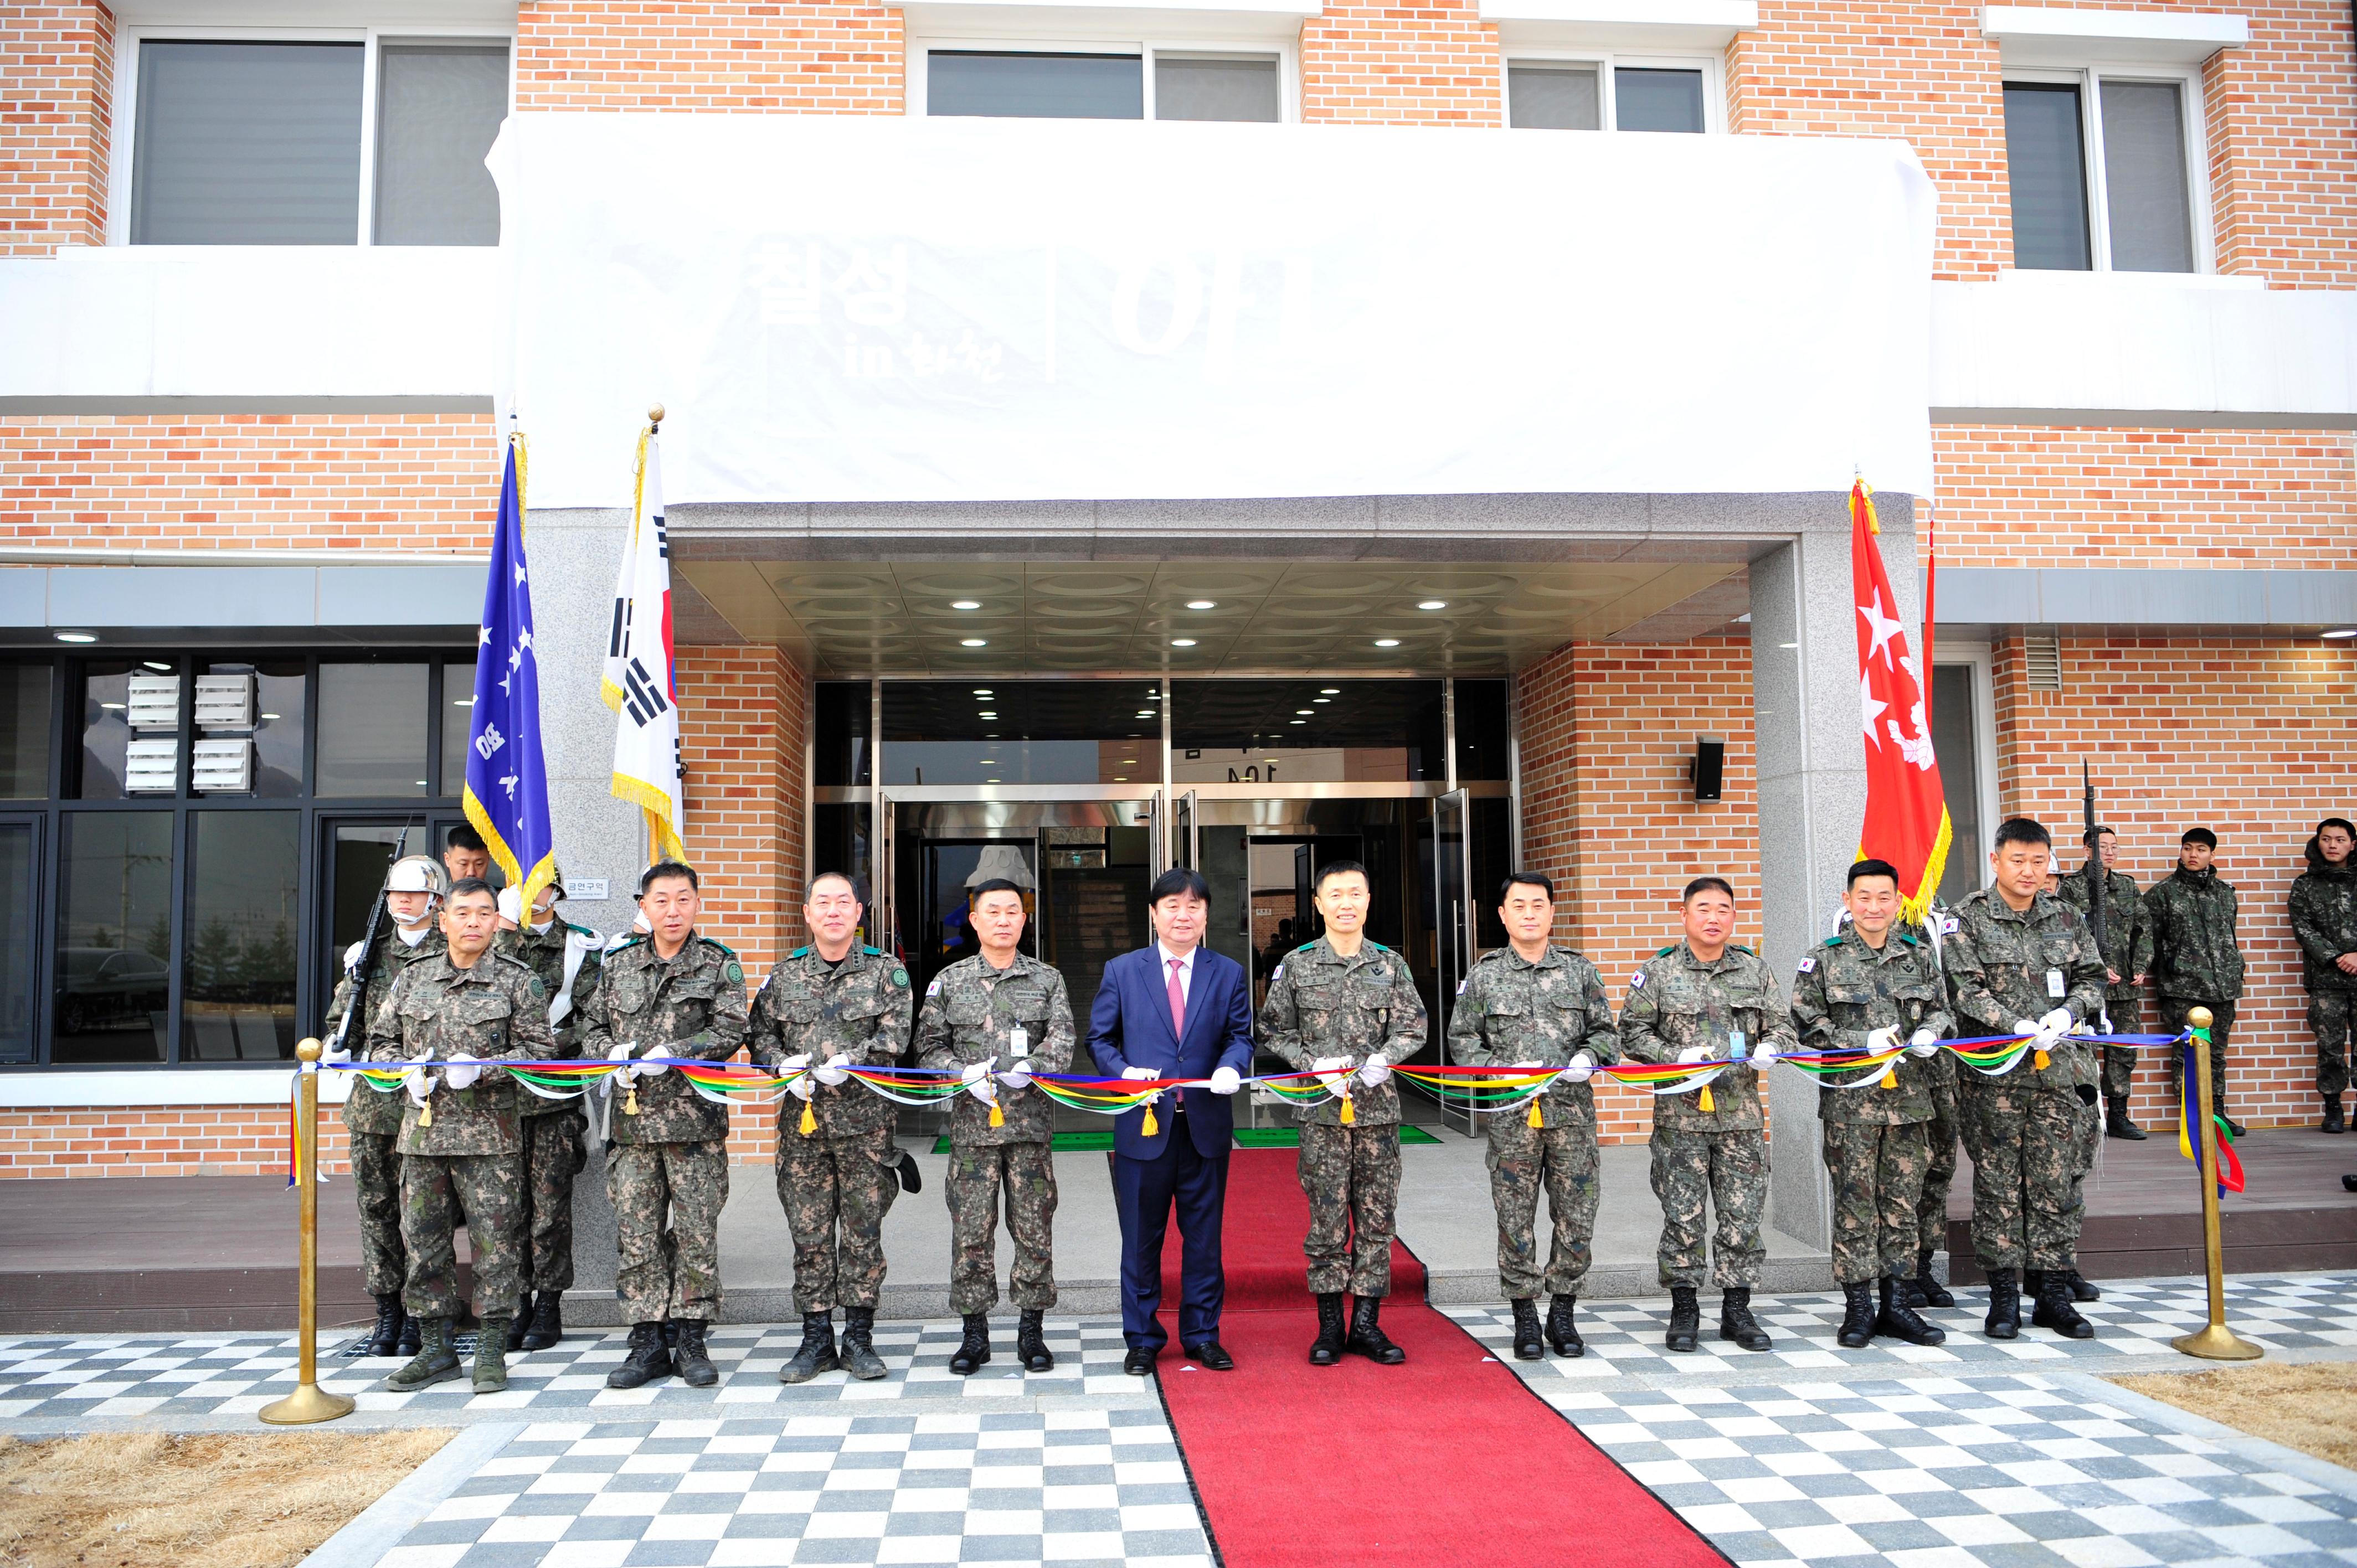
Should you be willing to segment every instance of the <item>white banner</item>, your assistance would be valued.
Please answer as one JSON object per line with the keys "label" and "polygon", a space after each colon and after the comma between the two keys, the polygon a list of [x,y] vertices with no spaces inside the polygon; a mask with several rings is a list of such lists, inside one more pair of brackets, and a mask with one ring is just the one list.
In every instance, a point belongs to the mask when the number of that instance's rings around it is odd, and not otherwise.
{"label": "white banner", "polygon": [[493,150],[515,301],[507,399],[533,431],[536,506],[626,505],[631,474],[619,458],[651,402],[668,405],[673,499],[699,502],[914,501],[1512,492],[1845,492],[1857,469],[1882,489],[1929,493],[1928,324],[1935,199],[1911,148],[1897,141],[1340,126],[857,117],[517,113]]}

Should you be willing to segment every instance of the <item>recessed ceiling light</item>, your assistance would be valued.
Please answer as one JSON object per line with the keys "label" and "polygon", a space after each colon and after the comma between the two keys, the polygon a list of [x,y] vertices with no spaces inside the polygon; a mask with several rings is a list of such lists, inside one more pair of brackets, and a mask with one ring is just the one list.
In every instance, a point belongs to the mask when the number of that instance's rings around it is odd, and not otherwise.
{"label": "recessed ceiling light", "polygon": [[113,711],[124,711],[126,704],[120,703],[108,703],[102,702],[99,704],[102,710]]}
{"label": "recessed ceiling light", "polygon": [[1321,694],[1329,697],[1340,694],[1340,688],[1320,688]]}
{"label": "recessed ceiling light", "polygon": [[1374,646],[1386,649],[1398,647],[1400,643],[1398,639],[1379,639],[1374,641]]}
{"label": "recessed ceiling light", "polygon": [[984,766],[991,766],[996,765],[997,759],[992,758],[985,758],[979,760],[979,765]]}
{"label": "recessed ceiling light", "polygon": [[961,640],[961,646],[967,648],[979,648],[986,646],[986,639],[965,639]]}
{"label": "recessed ceiling light", "polygon": [[1194,600],[1188,602],[1187,607],[1191,610],[1209,610],[1216,607],[1215,602],[1208,600]]}
{"label": "recessed ceiling light", "polygon": [[1312,715],[1313,710],[1308,708],[1297,710],[1297,714],[1306,717]]}
{"label": "recessed ceiling light", "polygon": [[2341,639],[2357,638],[2357,628],[2330,630],[2321,634],[2324,638],[2331,639]]}
{"label": "recessed ceiling light", "polygon": [[471,695],[465,698],[453,700],[452,705],[457,707],[468,708],[474,705],[475,700]]}
{"label": "recessed ceiling light", "polygon": [[985,720],[995,720],[998,715],[994,710],[979,713],[979,717]]}
{"label": "recessed ceiling light", "polygon": [[1128,781],[1126,776],[1115,776],[1114,781],[1118,782],[1125,782]]}
{"label": "recessed ceiling light", "polygon": [[81,631],[58,631],[53,634],[56,640],[70,644],[86,644],[94,643],[97,639],[95,634]]}
{"label": "recessed ceiling light", "polygon": [[423,779],[414,781],[416,786],[422,788],[428,787],[428,781]]}
{"label": "recessed ceiling light", "polygon": [[985,688],[973,689],[972,694],[980,697],[988,697],[992,695],[992,689]]}
{"label": "recessed ceiling light", "polygon": [[1421,601],[1416,607],[1425,611],[1435,611],[1448,608],[1446,601],[1436,600]]}
{"label": "recessed ceiling light", "polygon": [[953,601],[951,607],[962,611],[970,611],[982,607],[979,602],[968,599],[964,600]]}
{"label": "recessed ceiling light", "polygon": [[265,713],[260,715],[264,721],[275,721],[281,718],[280,714],[273,713]]}
{"label": "recessed ceiling light", "polygon": [[1170,645],[1175,648],[1190,648],[1196,646],[1196,640],[1191,639],[1173,639]]}
{"label": "recessed ceiling light", "polygon": [[1298,725],[1306,724],[1305,720],[1297,718],[1289,721],[1290,725]]}
{"label": "recessed ceiling light", "polygon": [[1002,782],[1000,778],[986,778],[985,782],[991,784],[996,784]]}
{"label": "recessed ceiling light", "polygon": [[175,666],[168,662],[154,660],[145,660],[144,667],[149,670],[165,673],[170,673],[174,671]]}
{"label": "recessed ceiling light", "polygon": [[1321,704],[1329,703],[1332,699],[1322,696],[1313,699],[1314,703]]}
{"label": "recessed ceiling light", "polygon": [[1134,716],[1141,718],[1150,718],[1156,716],[1155,710],[1139,710]]}

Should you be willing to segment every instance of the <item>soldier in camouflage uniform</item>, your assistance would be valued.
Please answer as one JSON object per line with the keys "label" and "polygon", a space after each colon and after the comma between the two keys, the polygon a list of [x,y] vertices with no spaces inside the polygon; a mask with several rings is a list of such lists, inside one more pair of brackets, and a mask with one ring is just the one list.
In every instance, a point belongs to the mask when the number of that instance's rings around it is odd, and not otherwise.
{"label": "soldier in camouflage uniform", "polygon": [[450,1343],[452,1322],[460,1311],[453,1230],[462,1220],[468,1226],[480,1331],[472,1375],[476,1392],[502,1391],[508,1316],[518,1294],[522,1132],[518,1086],[504,1070],[467,1066],[469,1061],[546,1058],[555,1047],[547,1019],[548,994],[528,967],[491,951],[498,918],[494,893],[479,878],[454,884],[440,918],[447,952],[404,966],[372,1021],[368,1044],[371,1060],[445,1062],[439,1072],[413,1069],[400,1138],[404,1240],[407,1254],[404,1305],[422,1325],[420,1351],[384,1382],[393,1391],[411,1391],[457,1376],[458,1363]]}
{"label": "soldier in camouflage uniform", "polygon": [[[1380,1302],[1391,1290],[1391,1256],[1401,1170],[1399,1090],[1389,1081],[1392,1067],[1427,1043],[1427,1015],[1405,958],[1363,936],[1372,894],[1367,870],[1356,862],[1336,861],[1319,869],[1315,897],[1327,934],[1297,949],[1273,974],[1259,1020],[1260,1045],[1297,1069],[1313,1069],[1338,1097],[1299,1107],[1298,1179],[1308,1199],[1311,1219],[1305,1243],[1309,1290],[1317,1298],[1320,1327],[1309,1357],[1314,1365],[1334,1365],[1347,1349],[1388,1366],[1405,1362],[1405,1355],[1380,1326]],[[1345,1291],[1355,1298],[1346,1332],[1341,1301]]]}
{"label": "soldier in camouflage uniform", "polygon": [[2070,1287],[2082,1211],[2072,1205],[2079,1173],[2081,1115],[2097,1098],[2093,1049],[2069,1037],[2069,1031],[2099,1015],[2106,972],[2092,933],[2078,913],[2042,889],[2052,842],[2043,826],[2018,817],[2001,824],[1996,836],[1993,885],[1969,896],[1947,920],[1943,959],[1958,1029],[1966,1037],[2030,1035],[2037,1045],[2005,1076],[1961,1073],[1964,1141],[1974,1163],[1975,1251],[1990,1281],[1989,1337],[2018,1337],[2023,1270],[2033,1272],[2034,1323],[2073,1337],[2090,1337],[2093,1329],[2074,1309]]}
{"label": "soldier in camouflage uniform", "polygon": [[[659,1063],[631,1067],[614,1076],[608,1116],[608,1188],[616,1218],[620,1262],[616,1286],[625,1319],[632,1323],[628,1358],[608,1377],[608,1387],[629,1390],[676,1371],[692,1387],[716,1382],[705,1337],[722,1303],[716,1228],[728,1188],[728,1106],[705,1099],[678,1073]],[[580,1048],[584,1058],[726,1060],[742,1048],[748,1034],[748,1005],[741,967],[729,949],[694,931],[701,885],[691,867],[662,861],[641,875],[639,901],[651,933],[608,951],[581,1026]],[[676,1329],[676,1354],[664,1343],[665,1322]]]}
{"label": "soldier in camouflage uniform", "polygon": [[[1957,1082],[1959,1067],[1953,1054],[1943,1050],[1918,1064],[1933,1110],[1926,1126],[1927,1165],[1917,1212],[1917,1270],[1908,1283],[1910,1307],[1953,1308],[1955,1299],[1933,1273],[1933,1258],[1947,1243],[1948,1201],[1958,1164],[1961,1127]],[[1932,919],[1944,923],[1948,916],[1935,905]]]}
{"label": "soldier in camouflage uniform", "polygon": [[[2244,1131],[2228,1114],[2225,1092],[2226,1054],[2245,972],[2237,941],[2238,901],[2234,888],[2219,877],[2212,863],[2217,843],[2214,832],[2196,826],[2182,835],[2179,867],[2145,897],[2142,912],[2149,929],[2152,982],[2158,993],[2161,1031],[2174,1033],[2186,1029],[2191,1008],[2203,1005],[2211,1010],[2211,1109],[2236,1137]],[[2169,1052],[2169,1078],[2173,1093],[2181,1076],[2182,1051]]]}
{"label": "soldier in camouflage uniform", "polygon": [[2345,819],[2332,818],[2321,822],[2305,850],[2308,870],[2295,881],[2288,898],[2291,927],[2301,950],[2308,1023],[2317,1041],[2319,1090],[2325,1108],[2320,1131],[2341,1134],[2346,1126],[2343,1096],[2348,1084],[2352,1037],[2357,1031],[2357,828]]}
{"label": "soldier in camouflage uniform", "polygon": [[[909,1038],[913,1010],[908,973],[898,960],[855,941],[863,907],[848,876],[829,873],[812,881],[802,912],[813,943],[792,952],[774,968],[753,1000],[750,1026],[752,1058],[771,1070],[805,1071],[778,1101],[776,1188],[794,1242],[794,1305],[803,1319],[803,1342],[780,1372],[780,1381],[798,1384],[840,1365],[861,1380],[882,1378],[888,1369],[872,1347],[872,1329],[886,1273],[882,1239],[884,1219],[899,1190],[893,1103],[845,1077],[843,1069],[895,1065]],[[845,1310],[845,1332],[840,1359],[833,1335],[832,1312],[840,1304]]]}
{"label": "soldier in camouflage uniform", "polygon": [[[1550,944],[1555,918],[1554,885],[1539,873],[1517,872],[1501,890],[1500,917],[1511,945],[1484,953],[1460,988],[1447,1034],[1451,1059],[1461,1065],[1563,1069],[1530,1105],[1517,1104],[1489,1116],[1487,1162],[1499,1232],[1498,1253],[1501,1287],[1514,1312],[1516,1357],[1540,1360],[1544,1353],[1535,1298],[1543,1283],[1552,1298],[1544,1337],[1561,1356],[1585,1354],[1574,1317],[1577,1296],[1589,1267],[1599,1178],[1590,1072],[1620,1059],[1619,1042],[1600,974],[1585,957]],[[1543,1186],[1552,1216],[1552,1242],[1544,1274],[1538,1267],[1534,1219]]]}
{"label": "soldier in camouflage uniform", "polygon": [[1770,969],[1750,949],[1730,943],[1736,913],[1731,886],[1722,878],[1704,875],[1687,884],[1683,898],[1684,941],[1663,949],[1633,975],[1620,1015],[1620,1041],[1629,1059],[1650,1063],[1736,1060],[1714,1082],[1684,1092],[1654,1097],[1651,1184],[1664,1210],[1658,1277],[1672,1290],[1673,1308],[1664,1343],[1673,1350],[1692,1351],[1699,1346],[1698,1291],[1703,1273],[1706,1200],[1717,1210],[1711,1258],[1713,1280],[1723,1291],[1719,1337],[1751,1351],[1770,1348],[1770,1339],[1748,1309],[1750,1291],[1759,1284],[1765,1253],[1760,1227],[1767,1196],[1768,1155],[1758,1079],[1777,1054],[1797,1048],[1792,1020]]}
{"label": "soldier in camouflage uniform", "polygon": [[[1887,861],[1863,858],[1848,871],[1845,902],[1852,919],[1843,929],[1801,961],[1791,1009],[1802,1052],[1811,1053],[1875,1052],[1904,1046],[1909,1056],[1873,1074],[1874,1087],[1857,1087],[1858,1074],[1821,1086],[1819,1106],[1824,1155],[1832,1187],[1834,1273],[1846,1295],[1846,1311],[1836,1338],[1844,1348],[1863,1348],[1878,1332],[1918,1346],[1943,1344],[1945,1334],[1914,1314],[1903,1283],[1916,1253],[1921,1181],[1930,1159],[1926,1131],[1932,1115],[1931,1062],[1944,1053],[1938,1042],[1953,1031],[1939,958],[1927,940],[1896,928],[1901,902],[1897,870]],[[1879,1310],[1871,1294],[1879,1280]]]}
{"label": "soldier in camouflage uniform", "polygon": [[[511,1352],[549,1348],[563,1338],[561,1296],[575,1282],[573,1193],[575,1178],[586,1163],[586,1113],[582,1098],[548,1099],[519,1083],[524,1137],[523,1224],[526,1240],[522,1282],[523,1293],[507,1345]],[[550,1021],[557,1044],[554,1060],[578,1058],[578,1024],[596,986],[603,940],[597,933],[563,919],[554,910],[565,893],[561,874],[536,896],[532,920],[522,923],[518,888],[500,892],[502,925],[494,950],[529,966],[550,994]]]}
{"label": "soldier in camouflage uniform", "polygon": [[[341,1112],[350,1145],[353,1184],[359,1209],[364,1282],[378,1309],[375,1323],[365,1342],[365,1353],[375,1358],[417,1353],[420,1329],[402,1307],[407,1260],[402,1240],[400,1158],[397,1148],[404,1115],[404,1101],[354,1078]],[[410,963],[447,953],[447,943],[436,921],[436,911],[448,885],[440,866],[428,855],[410,855],[390,868],[385,894],[387,920],[382,923],[373,949],[363,962],[364,940],[350,945],[343,955],[343,972],[323,1028],[328,1060],[346,1060],[364,1052],[374,1016],[401,971]]]}
{"label": "soldier in camouflage uniform", "polygon": [[[2115,869],[2118,839],[2111,828],[2093,829],[2090,856],[2081,868],[2060,883],[2059,897],[2083,916],[2092,916],[2092,877],[2104,874],[2104,929],[2094,933],[2107,967],[2105,1006],[2112,1034],[2132,1035],[2142,1031],[2142,988],[2151,959],[2151,935],[2142,917],[2140,890],[2132,877]],[[2102,1134],[2131,1141],[2143,1141],[2147,1135],[2128,1118],[2127,1110],[2137,1051],[2133,1047],[2100,1047],[2104,1112]],[[2083,1165],[2093,1167],[2095,1137],[2086,1140]]]}
{"label": "soldier in camouflage uniform", "polygon": [[941,971],[929,984],[914,1039],[920,1067],[961,1070],[967,1092],[956,1097],[951,1118],[952,1152],[945,1196],[952,1219],[952,1305],[963,1318],[963,1337],[949,1366],[954,1374],[968,1375],[991,1359],[988,1312],[996,1302],[996,1239],[1003,1190],[1006,1226],[1016,1248],[1008,1291],[1019,1311],[1017,1354],[1028,1369],[1047,1370],[1055,1363],[1044,1342],[1043,1312],[1056,1304],[1051,1230],[1058,1197],[1052,1160],[1053,1102],[1029,1081],[1031,1072],[1066,1073],[1071,1068],[1077,1035],[1063,978],[1056,969],[1019,952],[1025,914],[1022,887],[1004,878],[989,878],[971,889],[970,918],[982,950]]}

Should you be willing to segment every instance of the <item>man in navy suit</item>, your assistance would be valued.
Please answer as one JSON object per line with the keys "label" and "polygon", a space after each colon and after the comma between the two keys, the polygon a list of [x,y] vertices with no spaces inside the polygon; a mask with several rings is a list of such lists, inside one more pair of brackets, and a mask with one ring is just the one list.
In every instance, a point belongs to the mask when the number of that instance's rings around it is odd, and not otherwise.
{"label": "man in navy suit", "polygon": [[1254,1062],[1247,977],[1242,964],[1200,946],[1208,917],[1208,885],[1192,868],[1176,868],[1157,878],[1148,894],[1157,941],[1109,962],[1092,1010],[1088,1040],[1100,1073],[1109,1078],[1209,1080],[1209,1088],[1186,1088],[1157,1096],[1155,1134],[1147,1136],[1144,1107],[1117,1117],[1114,1176],[1123,1241],[1122,1294],[1126,1372],[1140,1377],[1151,1372],[1168,1335],[1159,1323],[1162,1247],[1174,1202],[1182,1239],[1180,1339],[1186,1356],[1212,1370],[1232,1370],[1233,1360],[1217,1339],[1224,1290],[1221,1235],[1232,1125],[1230,1102]]}

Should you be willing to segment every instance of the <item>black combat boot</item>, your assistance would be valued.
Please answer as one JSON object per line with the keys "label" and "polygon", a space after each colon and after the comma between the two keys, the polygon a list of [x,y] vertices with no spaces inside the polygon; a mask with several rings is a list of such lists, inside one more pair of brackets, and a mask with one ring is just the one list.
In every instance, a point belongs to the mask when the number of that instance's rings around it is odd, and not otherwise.
{"label": "black combat boot", "polygon": [[888,1157],[886,1163],[892,1171],[900,1189],[910,1196],[921,1192],[922,1183],[919,1165],[913,1155],[905,1150],[895,1148]]}
{"label": "black combat boot", "polygon": [[2014,1268],[1992,1268],[1987,1273],[1990,1304],[1985,1324],[1986,1337],[2002,1340],[2017,1339],[2020,1330],[2019,1274]]}
{"label": "black combat boot", "polygon": [[1750,1287],[1729,1286],[1723,1293],[1719,1334],[1721,1339],[1735,1342],[1747,1351],[1765,1351],[1771,1348],[1771,1338],[1759,1325],[1749,1310]]}
{"label": "black combat boot", "polygon": [[1862,1348],[1869,1344],[1876,1332],[1877,1316],[1870,1284],[1862,1281],[1842,1284],[1846,1305],[1845,1317],[1837,1332],[1837,1344],[1844,1348]]}
{"label": "black combat boot", "polygon": [[1574,1319],[1577,1297],[1572,1294],[1558,1294],[1553,1297],[1546,1325],[1546,1334],[1555,1352],[1564,1357],[1576,1359],[1584,1357],[1585,1349],[1584,1342],[1577,1328]]}
{"label": "black combat boot", "polygon": [[532,1293],[526,1290],[520,1299],[513,1317],[508,1321],[503,1348],[508,1354],[519,1353],[527,1348],[524,1342],[529,1331],[533,1316],[533,1302]]}
{"label": "black combat boot", "polygon": [[562,1340],[564,1333],[561,1306],[563,1292],[556,1290],[544,1290],[538,1293],[531,1311],[530,1321],[522,1338],[522,1348],[527,1352],[553,1348]]}
{"label": "black combat boot", "polygon": [[1513,1320],[1513,1354],[1519,1360],[1543,1360],[1545,1352],[1535,1302],[1534,1298],[1520,1298],[1510,1301]]}
{"label": "black combat boot", "polygon": [[397,1353],[404,1317],[400,1293],[395,1292],[373,1296],[377,1313],[373,1326],[363,1337],[361,1350],[364,1356],[374,1358],[390,1358]]}
{"label": "black combat boot", "polygon": [[2101,1300],[2101,1293],[2098,1287],[2084,1278],[2077,1269],[2073,1268],[2061,1272],[2061,1276],[2067,1284],[2072,1300],[2077,1303],[2090,1303]]}
{"label": "black combat boot", "polygon": [[2093,1326],[2075,1309],[2066,1278],[2061,1272],[2049,1272],[2041,1276],[2041,1285],[2035,1298],[2031,1321],[2034,1326],[2050,1328],[2062,1337],[2076,1339],[2093,1338],[2094,1331]]}
{"label": "black combat boot", "polygon": [[610,1389],[630,1390],[671,1375],[674,1369],[671,1355],[663,1341],[662,1323],[653,1321],[637,1323],[630,1333],[628,1354],[624,1362],[608,1373],[606,1385]]}
{"label": "black combat boot", "polygon": [[1879,1282],[1879,1311],[1874,1321],[1874,1332],[1917,1346],[1936,1346],[1944,1343],[1945,1331],[1923,1320],[1908,1303],[1905,1283],[1900,1276],[1890,1275]]}
{"label": "black combat boot", "polygon": [[1406,1359],[1405,1350],[1389,1339],[1380,1326],[1381,1297],[1357,1296],[1354,1303],[1345,1349],[1367,1358],[1380,1365],[1392,1366],[1402,1364]]}
{"label": "black combat boot", "polygon": [[874,1349],[872,1340],[875,1308],[852,1306],[845,1308],[846,1323],[840,1357],[841,1363],[855,1380],[875,1380],[888,1376],[888,1368]]}
{"label": "black combat boot", "polygon": [[2025,1268],[2021,1272],[2020,1295],[2034,1305],[2044,1289],[2045,1272]]}
{"label": "black combat boot", "polygon": [[713,1387],[718,1381],[718,1373],[709,1357],[706,1337],[708,1325],[703,1319],[687,1319],[679,1321],[674,1359],[676,1369],[683,1381],[692,1388]]}
{"label": "black combat boot", "polygon": [[991,1359],[989,1320],[986,1313],[969,1313],[963,1316],[963,1334],[960,1347],[953,1354],[948,1366],[954,1375],[969,1376]]}
{"label": "black combat boot", "polygon": [[1043,1311],[1039,1309],[1024,1309],[1019,1313],[1017,1350],[1017,1358],[1028,1371],[1045,1371],[1053,1369],[1055,1361],[1044,1340]]}
{"label": "black combat boot", "polygon": [[1343,1350],[1347,1336],[1341,1293],[1326,1293],[1316,1295],[1319,1330],[1309,1354],[1310,1363],[1317,1366],[1332,1366],[1337,1364]]}
{"label": "black combat boot", "polygon": [[832,1316],[830,1311],[803,1314],[803,1337],[794,1355],[780,1369],[779,1379],[782,1383],[798,1384],[841,1366],[832,1327]]}
{"label": "black combat boot", "polygon": [[1690,1352],[1698,1348],[1699,1332],[1699,1310],[1696,1286],[1673,1286],[1671,1291],[1673,1304],[1665,1337],[1665,1347],[1673,1351]]}
{"label": "black combat boot", "polygon": [[1919,1251],[1918,1272],[1909,1284],[1909,1305],[1912,1307],[1953,1308],[1955,1305],[1954,1297],[1935,1277],[1932,1271],[1933,1250],[1926,1249]]}
{"label": "black combat boot", "polygon": [[2130,1141],[2145,1141],[2148,1135],[2130,1120],[2127,1112],[2127,1097],[2124,1095],[2106,1096],[2105,1136]]}
{"label": "black combat boot", "polygon": [[436,1318],[421,1322],[420,1348],[414,1358],[384,1380],[383,1387],[390,1391],[410,1392],[458,1377],[461,1366],[451,1346],[450,1319]]}
{"label": "black combat boot", "polygon": [[415,1356],[421,1352],[421,1324],[419,1318],[404,1314],[401,1324],[400,1334],[394,1353],[403,1356]]}
{"label": "black combat boot", "polygon": [[2245,1136],[2246,1130],[2243,1123],[2236,1122],[2225,1110],[2222,1094],[2219,1099],[2216,1113],[2225,1133],[2235,1140]]}
{"label": "black combat boot", "polygon": [[494,1316],[485,1316],[479,1332],[472,1370],[472,1388],[477,1394],[502,1391],[508,1387],[505,1358],[510,1340],[511,1320]]}
{"label": "black combat boot", "polygon": [[2342,1098],[2338,1094],[2323,1096],[2323,1115],[2319,1130],[2328,1134],[2340,1134],[2345,1132],[2345,1114]]}

